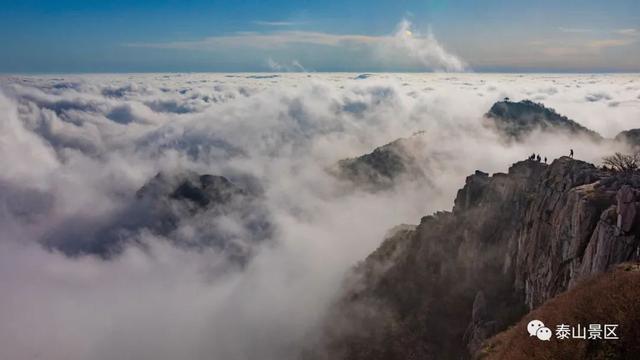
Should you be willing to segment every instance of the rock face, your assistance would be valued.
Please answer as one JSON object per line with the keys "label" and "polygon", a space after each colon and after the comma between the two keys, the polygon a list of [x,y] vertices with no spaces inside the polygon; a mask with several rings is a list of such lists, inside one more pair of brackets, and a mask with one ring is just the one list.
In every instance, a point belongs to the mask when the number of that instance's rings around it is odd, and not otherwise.
{"label": "rock face", "polygon": [[566,117],[556,113],[554,109],[547,108],[542,104],[526,100],[516,102],[506,101],[496,102],[485,116],[486,121],[508,140],[521,140],[534,131],[558,131],[573,135],[583,135],[595,141],[603,140],[601,136],[595,132]]}
{"label": "rock face", "polygon": [[351,182],[358,187],[373,191],[390,189],[399,178],[404,177],[414,180],[418,179],[425,180],[426,178],[420,159],[416,156],[423,146],[423,134],[419,132],[408,138],[401,138],[375,149],[370,153],[354,158],[340,160],[331,171],[334,175]]}
{"label": "rock face", "polygon": [[638,259],[638,241],[640,237],[640,220],[635,210],[639,204],[640,175],[605,172],[585,162],[563,157],[548,165],[533,160],[515,163],[507,173],[487,174],[479,171],[466,179],[465,186],[458,192],[453,210],[424,217],[416,229],[401,232],[388,239],[362,263],[356,267],[345,285],[342,295],[327,318],[324,339],[306,355],[311,359],[465,359],[478,350],[484,340],[514,323],[528,311],[595,274],[600,273],[623,261]]}
{"label": "rock face", "polygon": [[90,254],[105,257],[110,257],[121,252],[126,242],[136,241],[140,234],[146,232],[185,248],[197,248],[208,247],[224,253],[229,259],[238,263],[245,263],[251,254],[253,244],[270,237],[272,231],[266,209],[262,206],[258,194],[249,192],[221,176],[201,175],[191,172],[185,172],[176,174],[159,173],[138,190],[127,206],[117,211],[100,223],[93,224],[89,229],[76,229],[72,234],[64,231],[58,232],[44,241],[46,245],[61,251],[68,255]]}

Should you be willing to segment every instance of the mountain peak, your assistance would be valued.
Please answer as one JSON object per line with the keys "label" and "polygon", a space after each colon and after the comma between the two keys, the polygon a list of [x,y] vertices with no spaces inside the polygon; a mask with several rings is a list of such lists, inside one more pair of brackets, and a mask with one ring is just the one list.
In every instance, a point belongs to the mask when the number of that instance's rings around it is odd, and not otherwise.
{"label": "mountain peak", "polygon": [[597,141],[602,140],[602,136],[595,132],[564,116],[557,113],[554,109],[545,107],[543,104],[534,102],[529,100],[523,100],[519,102],[515,102],[505,99],[494,104],[485,116],[485,119],[489,120],[489,125],[494,126],[499,133],[510,140],[521,140],[528,135],[535,131],[552,132],[558,131],[568,133],[572,135],[583,135]]}

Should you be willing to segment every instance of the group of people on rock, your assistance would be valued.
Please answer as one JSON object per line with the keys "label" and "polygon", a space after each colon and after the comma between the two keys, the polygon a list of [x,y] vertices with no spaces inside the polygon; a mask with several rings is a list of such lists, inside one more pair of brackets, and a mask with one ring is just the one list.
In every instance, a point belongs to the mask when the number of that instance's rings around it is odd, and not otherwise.
{"label": "group of people on rock", "polygon": [[[543,160],[546,165],[547,162],[547,157],[542,158],[540,155],[541,154],[536,154],[534,153],[529,156],[528,160],[533,161],[541,162]],[[572,149],[570,149],[570,155],[569,155],[572,159],[574,156],[574,150]]]}
{"label": "group of people on rock", "polygon": [[528,159],[528,160],[540,162],[541,162],[543,158],[545,164],[546,162],[547,164],[547,157],[542,158],[540,155],[541,154],[537,154],[533,153]]}

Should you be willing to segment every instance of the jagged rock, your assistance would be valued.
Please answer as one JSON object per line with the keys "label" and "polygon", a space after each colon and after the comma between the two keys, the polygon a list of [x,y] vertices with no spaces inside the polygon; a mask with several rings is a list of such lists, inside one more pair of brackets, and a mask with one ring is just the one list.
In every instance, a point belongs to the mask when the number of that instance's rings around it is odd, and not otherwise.
{"label": "jagged rock", "polygon": [[366,190],[375,191],[384,190],[393,187],[397,180],[403,177],[413,180],[427,180],[423,169],[424,165],[416,155],[421,152],[424,144],[423,132],[418,132],[407,138],[401,138],[375,149],[370,153],[354,158],[341,160],[329,171],[338,177],[349,181],[357,186]]}
{"label": "jagged rock", "polygon": [[616,204],[609,207],[603,212],[585,250],[578,273],[573,278],[570,286],[575,285],[578,281],[594,274],[601,273],[607,270],[613,265],[629,259],[638,258],[638,227],[640,223],[637,209],[640,204],[637,197],[638,191],[625,183],[615,194]]}
{"label": "jagged rock", "polygon": [[458,192],[453,210],[423,217],[418,227],[386,240],[381,247],[357,267],[327,319],[325,337],[308,359],[457,359],[469,357],[485,339],[512,324],[525,313],[580,282],[621,262],[638,259],[639,221],[630,209],[621,217],[629,233],[616,235],[618,199],[630,208],[636,204],[626,185],[634,189],[638,175],[620,174],[601,170],[590,164],[563,156],[549,165],[529,160],[515,163],[506,174],[498,173],[490,176],[480,171],[468,177],[463,188]]}
{"label": "jagged rock", "polygon": [[456,197],[453,210],[455,212],[463,211],[477,205],[484,188],[488,184],[489,180],[488,174],[477,170],[474,174],[466,178],[464,188],[460,189]]}
{"label": "jagged rock", "polygon": [[505,101],[496,102],[485,116],[486,122],[495,129],[508,140],[521,140],[528,135],[537,130],[548,132],[556,131],[574,135],[583,135],[593,140],[598,141],[602,140],[601,136],[595,132],[566,117],[559,114],[552,109],[546,107],[542,104],[526,100],[518,102]]}
{"label": "jagged rock", "polygon": [[617,228],[622,233],[628,233],[637,222],[638,192],[628,185],[623,185],[618,191],[616,195],[618,215],[617,222]]}
{"label": "jagged rock", "polygon": [[631,259],[639,257],[634,253],[639,248],[636,235],[624,236],[619,235],[616,225],[617,210],[615,206],[611,206],[602,213],[600,220],[590,239],[589,243],[582,258],[581,264],[578,273],[571,279],[570,288],[581,280],[593,275],[607,271],[613,265]]}

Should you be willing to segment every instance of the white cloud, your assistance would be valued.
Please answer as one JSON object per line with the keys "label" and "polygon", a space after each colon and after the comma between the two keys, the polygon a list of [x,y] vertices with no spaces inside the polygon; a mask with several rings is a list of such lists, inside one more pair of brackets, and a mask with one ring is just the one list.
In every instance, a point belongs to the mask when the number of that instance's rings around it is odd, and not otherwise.
{"label": "white cloud", "polygon": [[267,64],[270,70],[276,72],[307,72],[307,70],[299,61],[295,60],[285,63],[277,62],[271,58],[267,58]]}
{"label": "white cloud", "polygon": [[465,71],[468,67],[463,60],[445,50],[443,46],[439,43],[431,32],[428,32],[426,36],[422,36],[414,30],[411,23],[404,19],[398,26],[393,38],[394,39],[393,46],[405,51],[400,51],[400,56],[406,55],[414,59],[427,68],[432,68],[458,72]]}
{"label": "white cloud", "polygon": [[[103,359],[235,359],[290,360],[310,336],[339,285],[345,271],[376,247],[388,229],[400,223],[416,223],[425,214],[451,207],[455,192],[473,170],[505,171],[510,164],[535,152],[554,159],[573,147],[578,158],[595,161],[615,148],[605,143],[599,145],[577,139],[536,134],[526,142],[508,146],[497,141],[496,135],[481,126],[480,116],[498,99],[544,98],[543,103],[607,136],[638,125],[640,84],[636,75],[377,74],[363,80],[352,80],[356,74],[233,74],[187,74],[107,75],[2,78],[0,105],[0,163],[0,316],[0,349],[8,359],[45,358],[50,360]],[[144,231],[126,236],[131,243],[122,255],[109,261],[87,256],[72,258],[43,249],[38,242],[52,234],[82,242],[95,224],[110,224],[111,216],[132,203],[137,189],[160,170],[185,170],[256,179],[263,187],[265,204],[276,228],[272,241],[255,246],[256,255],[244,269],[228,268],[219,251],[183,249]],[[336,160],[369,152],[374,147],[411,134],[424,129],[424,142],[415,150],[431,180],[429,187],[422,183],[400,183],[395,191],[378,194],[351,192],[324,170]],[[444,61],[424,54],[422,47],[438,47],[427,37],[415,35],[408,25],[389,38],[389,47],[403,47],[431,65]],[[183,236],[196,238],[206,232],[207,220],[183,229]],[[111,113],[124,108],[125,121]],[[594,94],[607,94],[590,103],[586,98]]]}
{"label": "white cloud", "polygon": [[336,64],[340,64],[347,51],[359,50],[364,52],[360,61],[368,62],[372,64],[381,63],[388,67],[407,66],[422,70],[459,71],[465,71],[468,67],[464,61],[446,50],[437,40],[431,32],[422,35],[412,29],[412,24],[406,20],[402,20],[398,25],[394,34],[385,36],[376,36],[352,34],[334,34],[321,32],[303,31],[249,32],[240,32],[228,35],[209,37],[201,40],[157,43],[132,43],[125,46],[134,47],[204,51],[232,51],[239,48],[247,48],[270,53],[289,50],[296,54],[309,53],[309,48],[298,49],[299,46],[321,47],[315,50],[319,54],[325,54],[321,48],[333,48],[341,51],[329,53],[334,57],[331,61]]}
{"label": "white cloud", "polygon": [[636,36],[640,35],[640,31],[638,29],[634,28],[628,28],[624,29],[619,29],[615,31],[617,34],[631,36]]}

